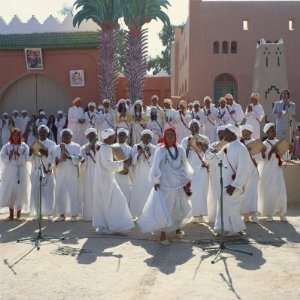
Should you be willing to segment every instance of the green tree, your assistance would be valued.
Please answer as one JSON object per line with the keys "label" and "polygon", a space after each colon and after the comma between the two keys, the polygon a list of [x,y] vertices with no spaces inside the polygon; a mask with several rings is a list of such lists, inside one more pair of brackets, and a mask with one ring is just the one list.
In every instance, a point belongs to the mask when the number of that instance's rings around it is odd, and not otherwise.
{"label": "green tree", "polygon": [[116,58],[117,36],[117,31],[119,27],[119,18],[122,17],[123,9],[123,0],[76,0],[74,4],[75,14],[73,18],[73,25],[79,27],[83,21],[91,20],[97,24],[101,30],[100,33],[100,75],[99,73],[100,80],[101,100],[106,99],[115,100],[115,90],[117,78],[117,62]]}
{"label": "green tree", "polygon": [[144,80],[147,70],[147,61],[148,39],[147,30],[143,29],[143,26],[153,20],[159,20],[166,25],[170,25],[170,20],[164,9],[168,9],[170,5],[169,0],[123,0],[123,14],[125,23],[129,29],[127,36],[127,49],[126,70],[126,74],[128,78],[128,83],[129,97],[133,102],[139,99],[143,99],[143,90]]}

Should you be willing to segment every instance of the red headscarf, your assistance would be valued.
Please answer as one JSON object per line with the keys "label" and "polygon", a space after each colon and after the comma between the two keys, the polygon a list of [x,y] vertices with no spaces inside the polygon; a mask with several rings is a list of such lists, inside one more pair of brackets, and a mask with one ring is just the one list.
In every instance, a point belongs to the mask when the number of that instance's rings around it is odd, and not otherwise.
{"label": "red headscarf", "polygon": [[[12,144],[20,145],[22,142],[22,134],[20,129],[16,128],[12,128],[10,134],[9,138],[9,142]],[[13,137],[15,135],[17,135],[18,139],[17,137],[17,142],[15,143],[14,144]]]}
{"label": "red headscarf", "polygon": [[163,138],[162,136],[161,143],[165,146],[167,146],[166,135],[167,131],[172,131],[175,136],[175,139],[173,145],[170,145],[174,147],[177,145],[177,137],[175,128],[171,127],[168,128],[167,127],[164,131]]}

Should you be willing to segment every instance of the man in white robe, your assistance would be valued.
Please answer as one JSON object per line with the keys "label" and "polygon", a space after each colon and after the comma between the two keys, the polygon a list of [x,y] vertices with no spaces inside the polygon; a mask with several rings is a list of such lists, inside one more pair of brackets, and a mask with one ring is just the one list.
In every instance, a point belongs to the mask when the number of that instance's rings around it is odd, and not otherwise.
{"label": "man in white robe", "polygon": [[191,120],[191,116],[190,112],[187,111],[187,104],[185,100],[181,100],[179,103],[178,118],[176,123],[175,124],[176,131],[178,142],[181,143],[184,138],[190,135],[189,123]]}
{"label": "man in white robe", "polygon": [[76,143],[72,142],[72,131],[69,129],[65,129],[61,132],[62,138],[62,143],[56,147],[55,155],[56,165],[56,176],[55,199],[55,211],[59,216],[55,221],[61,221],[65,220],[66,216],[70,216],[72,221],[75,221],[82,211],[82,207],[80,197],[79,163],[81,159],[80,156],[80,145]]}
{"label": "man in white robe", "polygon": [[141,132],[146,129],[147,122],[147,118],[146,113],[143,108],[143,102],[142,100],[138,100],[132,105],[132,109],[131,113],[132,115],[131,132],[131,136],[130,141],[131,145],[134,145],[140,142],[141,136]]}
{"label": "man in white robe", "polygon": [[102,131],[109,128],[114,129],[115,127],[115,122],[114,124],[115,118],[115,113],[113,109],[111,108],[111,104],[109,99],[104,99],[103,102],[103,108],[99,110],[98,116],[99,115],[97,123],[97,127],[99,135],[100,137]]}
{"label": "man in white robe", "polygon": [[202,109],[203,111],[203,123],[204,135],[208,137],[211,143],[217,140],[217,133],[216,131],[217,127],[216,123],[217,119],[217,110],[213,104],[212,105],[212,100],[210,97],[206,96],[204,99],[204,105]]}
{"label": "man in white robe", "polygon": [[27,111],[26,110],[22,110],[21,115],[19,122],[20,129],[22,133],[23,136],[25,132],[28,124],[30,120],[30,118]]}
{"label": "man in white robe", "polygon": [[273,110],[273,114],[276,119],[276,134],[280,139],[284,138],[291,142],[292,138],[294,118],[296,114],[296,104],[290,100],[290,93],[288,90],[284,90],[281,94],[281,100],[275,102]]}
{"label": "man in white robe", "polygon": [[69,108],[68,115],[68,127],[73,133],[73,141],[79,145],[83,145],[85,142],[85,138],[84,134],[85,128],[85,117],[83,108],[81,106],[81,99],[76,97],[73,101],[73,106]]}
{"label": "man in white robe", "polygon": [[[41,125],[38,129],[38,137],[37,141],[33,144],[30,150],[31,160],[32,165],[31,174],[31,214],[38,217],[40,205],[40,186],[41,188],[41,210],[42,216],[49,217],[53,215],[54,203],[54,199],[55,179],[54,175],[53,170],[55,163],[55,156],[56,144],[47,137],[49,133],[49,129],[46,125]],[[38,147],[39,146],[40,150],[32,148]]]}
{"label": "man in white robe", "polygon": [[153,134],[150,130],[144,130],[141,134],[141,142],[133,146],[132,155],[132,189],[131,198],[129,204],[130,209],[133,217],[137,217],[138,218],[141,214],[149,194],[152,187],[150,182],[148,180],[148,176],[152,163],[156,147],[151,143]]}
{"label": "man in white robe", "polygon": [[234,101],[234,99],[232,95],[230,94],[226,94],[225,97],[227,105],[226,107],[228,111],[230,116],[230,121],[229,119],[228,124],[231,124],[237,126],[241,124],[244,119],[244,113],[242,108],[241,105]]}
{"label": "man in white robe", "polygon": [[93,185],[95,180],[96,160],[96,154],[98,150],[99,152],[100,147],[100,143],[98,143],[97,138],[98,137],[96,128],[90,128],[86,130],[85,135],[88,141],[88,143],[81,147],[81,156],[82,160],[80,168],[81,170],[80,176],[81,182],[82,206],[82,213],[84,221],[91,221],[93,213]]}
{"label": "man in white robe", "polygon": [[46,125],[47,127],[48,119],[44,110],[40,110],[39,112],[36,120],[35,123],[36,128],[37,128],[42,125]]}
{"label": "man in white robe", "polygon": [[259,103],[260,97],[261,96],[257,93],[252,93],[250,99],[250,103],[247,108],[246,111],[245,115],[246,119],[246,124],[252,126],[253,130],[252,138],[256,140],[256,139],[260,139],[261,131],[261,124],[265,116],[264,110],[262,105]]}
{"label": "man in white robe", "polygon": [[[128,202],[129,203],[131,196],[132,186],[132,182],[131,173],[127,170],[122,170],[121,172],[117,172],[115,175],[116,181],[117,179],[118,184],[125,196]],[[116,148],[120,148],[126,160],[131,160],[132,156],[132,147],[127,144],[128,137],[129,133],[127,129],[123,128],[118,128],[117,133],[117,143],[113,145]]]}
{"label": "man in white robe", "polygon": [[[252,163],[247,149],[239,140],[240,133],[239,128],[231,124],[226,126],[224,133],[224,138],[228,143],[219,154],[223,165],[222,168],[224,186],[223,187],[223,199],[219,199],[217,206],[217,215],[214,230],[219,234],[223,234],[229,236],[238,234],[245,230],[246,226],[241,217],[241,211],[242,197],[249,173],[250,166]],[[222,209],[221,200],[223,203],[223,212]],[[223,225],[222,222],[222,213],[223,215]]]}
{"label": "man in white robe", "polygon": [[61,142],[61,131],[65,128],[66,124],[66,118],[63,112],[64,111],[59,110],[57,113],[57,115],[55,121],[55,125],[57,129],[57,143],[60,144]]}
{"label": "man in white robe", "polygon": [[192,204],[192,208],[193,222],[200,223],[204,221],[203,216],[207,216],[207,203],[209,180],[209,168],[205,158],[205,153],[208,147],[209,143],[208,137],[199,134],[200,130],[200,124],[198,120],[192,120],[189,125],[192,135],[189,136],[183,139],[182,146],[186,153],[187,158],[194,170],[194,174],[191,182],[192,192],[191,200]]}
{"label": "man in white robe", "polygon": [[92,102],[88,103],[88,108],[86,112],[84,114],[85,118],[85,122],[86,130],[90,128],[96,128],[97,123],[98,119],[98,114],[96,108],[96,104],[95,102]]}
{"label": "man in white robe", "polygon": [[103,142],[96,154],[96,173],[94,179],[93,215],[93,225],[98,233],[116,233],[129,231],[135,226],[128,206],[127,200],[120,188],[115,179],[115,173],[129,168],[129,163],[125,161],[114,161],[111,145],[115,142],[115,131],[112,129],[106,129],[101,132],[101,138]]}
{"label": "man in white robe", "polygon": [[283,175],[282,164],[281,157],[274,146],[280,141],[276,137],[276,131],[274,123],[267,123],[264,128],[263,132],[267,135],[267,139],[263,142],[266,147],[266,151],[263,157],[263,162],[261,167],[259,184],[258,189],[258,211],[261,216],[267,217],[267,221],[273,221],[273,216],[279,216],[281,221],[286,221],[287,201],[287,194],[284,176]]}
{"label": "man in white robe", "polygon": [[150,119],[147,125],[147,129],[151,130],[151,131],[153,134],[152,143],[155,145],[157,145],[162,136],[163,132],[163,128],[161,123],[158,119],[158,114],[161,112],[155,108],[151,108],[150,113]]}
{"label": "man in white robe", "polygon": [[172,99],[165,98],[163,103],[164,107],[163,106],[164,116],[163,125],[164,130],[170,127],[174,127],[175,128],[177,123],[179,120],[179,113],[173,108],[173,104]]}
{"label": "man in white robe", "polygon": [[18,110],[13,110],[11,117],[14,123],[14,127],[19,128],[20,130],[21,124],[21,118]]}
{"label": "man in white robe", "polygon": [[227,105],[226,100],[224,97],[221,97],[219,100],[219,105],[217,109],[217,118],[216,122],[218,126],[223,126],[229,124],[229,122],[231,119],[229,112],[226,105]]}

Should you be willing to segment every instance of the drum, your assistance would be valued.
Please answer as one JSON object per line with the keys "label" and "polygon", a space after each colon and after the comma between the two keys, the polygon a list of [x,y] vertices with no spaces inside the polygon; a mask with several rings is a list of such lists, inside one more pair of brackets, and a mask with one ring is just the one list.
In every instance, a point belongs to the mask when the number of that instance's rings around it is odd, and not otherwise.
{"label": "drum", "polygon": [[277,152],[280,156],[282,156],[287,152],[289,151],[290,147],[290,145],[288,141],[284,139],[281,139],[279,142],[274,145],[274,147]]}
{"label": "drum", "polygon": [[261,140],[257,139],[259,140],[256,140],[252,142],[250,142],[247,146],[247,148],[252,156],[256,155],[260,153],[265,149],[265,145],[261,142]]}

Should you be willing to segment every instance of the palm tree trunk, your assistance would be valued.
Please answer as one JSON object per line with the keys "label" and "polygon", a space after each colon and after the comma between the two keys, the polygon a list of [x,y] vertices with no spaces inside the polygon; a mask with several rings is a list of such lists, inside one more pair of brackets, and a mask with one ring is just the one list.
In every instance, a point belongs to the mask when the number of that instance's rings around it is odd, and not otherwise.
{"label": "palm tree trunk", "polygon": [[115,103],[115,97],[116,85],[118,77],[117,68],[116,52],[117,44],[117,34],[115,30],[102,30],[100,33],[100,90],[101,100],[108,99]]}
{"label": "palm tree trunk", "polygon": [[137,26],[132,26],[127,34],[127,52],[126,73],[128,80],[128,90],[130,101],[134,102],[139,99],[143,99],[144,80],[147,70],[147,59],[148,45],[147,41],[148,37],[148,31]]}

